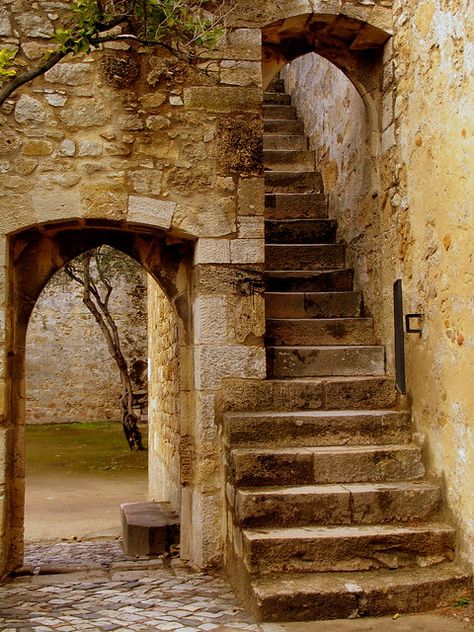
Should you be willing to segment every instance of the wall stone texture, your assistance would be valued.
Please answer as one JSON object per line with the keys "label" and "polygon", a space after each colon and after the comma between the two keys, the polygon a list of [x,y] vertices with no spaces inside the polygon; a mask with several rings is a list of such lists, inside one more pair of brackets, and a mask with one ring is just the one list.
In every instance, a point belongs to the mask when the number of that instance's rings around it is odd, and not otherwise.
{"label": "wall stone texture", "polygon": [[[57,273],[43,290],[33,311],[28,328],[26,343],[26,424],[106,421],[121,421],[122,414],[120,405],[121,389],[119,371],[108,350],[105,339],[92,315],[82,302],[82,290],[78,284],[67,279],[62,273]],[[118,328],[122,348],[128,361],[136,391],[147,392],[147,301],[145,273],[132,262],[131,270],[125,274],[117,274],[112,278],[111,313]]]}
{"label": "wall stone texture", "polygon": [[[171,373],[180,375],[180,395],[170,383],[162,403],[168,435],[162,463],[178,450],[183,554],[199,567],[223,564],[226,530],[221,447],[216,418],[224,379],[261,380],[265,375],[263,273],[264,251],[261,122],[262,87],[283,66],[312,49],[342,70],[355,86],[365,106],[365,120],[359,97],[325,64],[312,80],[316,92],[331,89],[305,115],[332,196],[331,213],[341,221],[341,236],[347,240],[367,306],[374,317],[379,338],[387,347],[388,367],[392,371],[392,285],[400,277],[405,284],[405,310],[425,312],[422,338],[407,337],[409,401],[418,427],[424,434],[433,474],[444,479],[451,509],[457,521],[465,559],[474,559],[473,400],[467,377],[472,374],[472,236],[473,180],[469,167],[473,159],[473,13],[468,0],[356,0],[238,1],[229,18],[229,31],[217,50],[209,53],[210,74],[204,75],[160,53],[112,47],[75,59],[69,59],[10,98],[0,114],[0,267],[0,327],[4,332],[0,365],[0,416],[6,449],[3,565],[16,565],[22,556],[22,426],[23,422],[22,339],[29,312],[41,288],[27,278],[24,252],[31,253],[34,279],[46,277],[79,248],[77,240],[119,242],[158,280],[177,318],[174,326],[164,299],[157,298],[149,326],[165,328],[165,347],[154,350],[154,376],[168,357]],[[5,46],[19,49],[18,57],[28,68],[50,47],[49,36],[61,19],[62,8],[51,10],[50,3],[40,0],[34,7],[19,1],[3,3],[0,15],[0,35]],[[292,89],[301,106],[307,86],[296,86],[296,71],[307,75],[310,63],[302,58],[291,70]],[[178,471],[174,465],[169,487],[177,491]],[[161,326],[153,320],[160,311],[165,317]]]}

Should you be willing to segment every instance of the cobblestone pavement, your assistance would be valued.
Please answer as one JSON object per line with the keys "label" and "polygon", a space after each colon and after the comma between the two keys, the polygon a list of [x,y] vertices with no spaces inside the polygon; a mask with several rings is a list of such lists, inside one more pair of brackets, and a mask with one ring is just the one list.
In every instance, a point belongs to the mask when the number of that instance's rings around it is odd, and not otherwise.
{"label": "cobblestone pavement", "polygon": [[94,542],[63,542],[52,545],[40,544],[27,547],[25,559],[25,572],[33,573],[13,580],[0,588],[0,631],[5,632],[53,632],[112,631],[119,632],[163,630],[183,632],[242,630],[252,632],[261,629],[244,610],[240,608],[229,586],[222,578],[193,572],[177,559],[165,560],[132,559],[124,556],[119,542],[112,540],[101,540]]}

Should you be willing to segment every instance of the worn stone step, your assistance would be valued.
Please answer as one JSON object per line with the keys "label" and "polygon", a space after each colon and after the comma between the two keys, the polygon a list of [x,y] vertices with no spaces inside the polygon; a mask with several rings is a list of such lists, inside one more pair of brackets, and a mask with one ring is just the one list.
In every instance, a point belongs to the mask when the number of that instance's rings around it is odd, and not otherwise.
{"label": "worn stone step", "polygon": [[300,172],[294,171],[267,171],[265,174],[265,189],[266,193],[292,192],[307,193],[323,193],[323,183],[321,173],[314,171],[304,171]]}
{"label": "worn stone step", "polygon": [[357,445],[366,445],[370,444],[385,445],[408,443],[411,439],[411,419],[409,413],[402,411],[387,410],[357,411],[358,410],[332,411],[314,411],[282,412],[227,412],[224,418],[224,439],[226,444],[236,447],[255,447],[259,446],[276,447],[309,447]]}
{"label": "worn stone step", "polygon": [[472,577],[468,571],[452,563],[441,563],[434,566],[384,570],[374,570],[369,572],[297,574],[271,575],[253,579],[251,584],[252,598],[249,606],[258,618],[265,621],[299,621],[381,616],[424,611],[451,605],[462,596],[470,595],[472,591]]}
{"label": "worn stone step", "polygon": [[399,401],[399,395],[393,379],[385,376],[371,377],[338,377],[258,380],[256,379],[226,378],[225,387],[221,392],[220,406],[222,411],[262,411],[266,410],[295,411],[324,409],[335,410],[346,409],[360,410],[390,408],[397,408]]}
{"label": "worn stone step", "polygon": [[353,281],[354,273],[353,269],[344,269],[342,270],[332,270],[319,272],[303,271],[271,271],[266,274],[266,289],[270,292],[313,292],[336,291],[351,291],[353,288]]}
{"label": "worn stone step", "polygon": [[308,140],[303,134],[293,135],[264,134],[263,141],[264,139],[264,150],[308,150]]}
{"label": "worn stone step", "polygon": [[264,120],[268,120],[297,119],[297,111],[295,106],[289,105],[285,105],[263,104],[263,116]]}
{"label": "worn stone step", "polygon": [[284,135],[283,134],[293,135],[298,134],[304,134],[304,123],[299,119],[268,119],[264,119],[264,133]]}
{"label": "worn stone step", "polygon": [[266,318],[266,344],[270,346],[303,346],[308,345],[312,346],[325,345],[375,345],[373,318],[344,318],[316,319],[312,318],[304,319],[282,319]]}
{"label": "worn stone step", "polygon": [[253,528],[269,526],[301,526],[315,524],[325,525],[376,524],[420,522],[428,519],[440,510],[442,497],[440,486],[424,481],[419,482],[374,483],[335,485],[321,485],[251,489],[238,489],[235,494],[234,513],[236,522],[246,528]]}
{"label": "worn stone step", "polygon": [[283,105],[291,105],[291,96],[283,92],[273,92],[269,91],[264,93],[264,104]]}
{"label": "worn stone step", "polygon": [[252,530],[243,530],[243,551],[246,565],[250,572],[271,573],[331,572],[340,571],[357,571],[388,568],[393,569],[411,566],[427,566],[453,559],[454,541],[454,529],[446,524],[433,522],[419,525],[348,525],[331,527],[323,526],[294,527]]}
{"label": "worn stone step", "polygon": [[346,446],[299,448],[237,448],[232,450],[230,454],[231,475],[235,484],[241,487],[252,487],[284,485],[302,485],[340,483],[384,482],[413,480],[424,477],[425,472],[420,447],[413,445],[393,445],[391,446]]}
{"label": "worn stone step", "polygon": [[306,150],[302,151],[296,150],[264,150],[264,166],[267,171],[295,171],[299,172],[304,171],[315,171],[315,156],[314,152]]}
{"label": "worn stone step", "polygon": [[265,220],[265,237],[266,243],[285,243],[296,244],[301,243],[331,243],[335,242],[337,229],[337,221],[328,219],[315,219]]}
{"label": "worn stone step", "polygon": [[267,220],[307,219],[324,219],[328,217],[328,203],[327,196],[323,193],[274,193],[265,195],[265,216]]}
{"label": "worn stone step", "polygon": [[268,374],[273,377],[301,377],[375,375],[383,375],[385,371],[385,357],[384,346],[330,346],[267,346],[267,366]]}
{"label": "worn stone step", "polygon": [[279,78],[276,78],[272,80],[273,81],[269,84],[268,89],[269,91],[273,91],[279,93],[285,93],[285,87],[284,80]]}
{"label": "worn stone step", "polygon": [[265,267],[267,271],[274,270],[316,270],[321,271],[326,270],[343,269],[345,265],[345,245],[341,244],[306,244],[302,245],[296,244],[289,245],[285,244],[270,244],[265,246]]}
{"label": "worn stone step", "polygon": [[[335,319],[360,317],[362,309],[362,294],[358,291],[350,292],[318,292],[314,293],[292,292],[265,292],[265,301],[266,314],[268,318],[281,319],[309,319],[313,318],[322,319]],[[307,342],[302,344],[311,344]]]}

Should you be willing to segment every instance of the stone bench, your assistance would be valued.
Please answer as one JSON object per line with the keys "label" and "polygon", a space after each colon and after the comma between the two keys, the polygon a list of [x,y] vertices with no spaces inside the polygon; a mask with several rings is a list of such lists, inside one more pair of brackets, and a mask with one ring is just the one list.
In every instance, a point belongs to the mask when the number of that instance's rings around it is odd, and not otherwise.
{"label": "stone bench", "polygon": [[159,555],[169,552],[171,545],[179,544],[179,517],[172,509],[168,502],[136,502],[120,504],[122,526],[123,544],[124,552],[128,555]]}

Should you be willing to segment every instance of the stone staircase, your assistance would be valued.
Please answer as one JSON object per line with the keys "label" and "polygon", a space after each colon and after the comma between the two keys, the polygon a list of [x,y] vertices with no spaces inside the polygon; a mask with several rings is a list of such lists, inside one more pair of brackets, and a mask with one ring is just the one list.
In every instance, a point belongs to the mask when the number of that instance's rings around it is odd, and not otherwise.
{"label": "stone staircase", "polygon": [[440,486],[426,479],[421,447],[413,442],[410,413],[402,409],[392,380],[385,375],[384,347],[376,341],[371,317],[364,316],[362,293],[353,290],[353,271],[345,267],[345,245],[336,241],[336,221],[328,219],[321,175],[315,168],[314,153],[308,151],[303,126],[278,80],[265,100],[266,248],[267,380],[230,383],[223,421],[226,457],[229,528],[229,568],[236,588],[259,619],[273,621],[357,617],[420,611],[448,604],[470,591],[470,575],[455,562],[455,532],[443,514]]}

